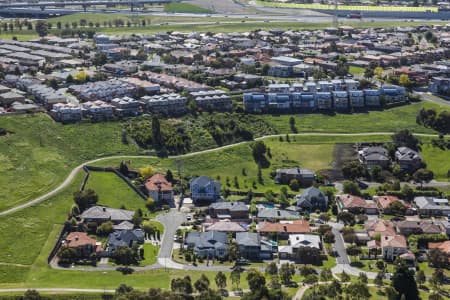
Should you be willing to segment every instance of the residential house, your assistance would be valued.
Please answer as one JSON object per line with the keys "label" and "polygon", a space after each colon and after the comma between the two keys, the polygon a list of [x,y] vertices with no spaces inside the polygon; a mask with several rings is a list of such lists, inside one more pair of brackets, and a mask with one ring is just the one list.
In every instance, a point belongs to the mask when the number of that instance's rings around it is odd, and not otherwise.
{"label": "residential house", "polygon": [[307,233],[311,232],[310,226],[308,222],[304,220],[297,220],[293,221],[287,221],[278,223],[262,222],[258,224],[257,231],[262,235],[272,235],[276,234],[280,238],[287,238],[291,234],[298,234]]}
{"label": "residential house", "polygon": [[[414,202],[418,210],[418,214],[422,216],[446,216],[450,215],[450,207],[444,199],[444,201],[440,201],[440,199],[432,197],[428,197],[420,196],[421,197],[416,197],[414,198]],[[440,206],[441,202],[444,202],[444,204]]]}
{"label": "residential house", "polygon": [[102,251],[101,243],[97,243],[96,239],[89,237],[86,232],[71,232],[64,238],[61,244],[61,247],[70,248],[75,250],[77,258],[89,258],[93,254]]}
{"label": "residential house", "polygon": [[190,94],[194,99],[198,107],[204,110],[228,111],[232,109],[232,101],[230,97],[224,91],[220,90],[211,90],[209,91],[201,91],[191,92]]}
{"label": "residential house", "polygon": [[308,186],[312,185],[315,179],[315,175],[313,171],[307,169],[297,168],[289,168],[277,169],[276,171],[275,182],[281,184],[289,184],[293,179],[297,180],[300,185],[303,186]]}
{"label": "residential house", "polygon": [[296,205],[303,210],[310,211],[314,211],[318,209],[322,211],[326,211],[328,207],[328,197],[319,189],[313,186],[306,189],[299,195],[295,196]]}
{"label": "residential house", "polygon": [[249,208],[245,203],[241,202],[236,202],[217,202],[210,204],[209,209],[209,214],[211,218],[226,219],[248,219],[249,215]]}
{"label": "residential house", "polygon": [[244,109],[246,112],[255,113],[262,113],[267,111],[268,109],[268,105],[267,103],[265,94],[261,93],[244,93],[243,98]]}
{"label": "residential house", "polygon": [[349,109],[349,101],[348,92],[344,91],[333,91],[332,93],[333,97],[334,107],[336,110],[344,111]]}
{"label": "residential house", "polygon": [[292,98],[292,104],[293,108],[297,111],[304,112],[313,112],[316,108],[316,102],[315,95],[314,93],[302,92],[295,92],[291,94]]}
{"label": "residential house", "polygon": [[143,96],[140,100],[146,104],[147,110],[151,113],[155,114],[176,115],[181,115],[187,112],[187,98],[176,93],[172,93],[170,94],[166,94],[150,96]]}
{"label": "residential house", "polygon": [[188,248],[193,249],[194,253],[197,257],[208,258],[212,259],[217,258],[223,259],[227,257],[228,253],[228,234],[225,232],[210,231],[208,232],[189,232],[186,239],[186,244]]}
{"label": "residential house", "polygon": [[395,159],[403,171],[408,172],[411,174],[422,166],[422,159],[418,152],[415,151],[407,147],[399,147],[395,153]]}
{"label": "residential house", "polygon": [[395,223],[396,229],[398,233],[407,236],[413,234],[438,234],[442,233],[442,229],[439,225],[432,222],[426,221],[422,221],[407,220],[403,221],[399,221]]}
{"label": "residential house", "polygon": [[394,103],[403,102],[407,100],[406,95],[406,91],[404,87],[396,86],[392,85],[388,86],[389,85],[385,85],[381,87],[380,91],[383,96],[384,100],[386,104],[390,104]]}
{"label": "residential house", "polygon": [[263,207],[263,208],[258,209],[257,219],[259,222],[264,221],[274,222],[282,220],[295,220],[300,219],[300,215],[299,212],[293,211],[285,210],[274,208],[267,208]]}
{"label": "residential house", "polygon": [[321,110],[331,110],[333,107],[333,103],[332,96],[331,92],[317,92],[316,94],[316,98],[317,108]]}
{"label": "residential house", "polygon": [[172,184],[167,180],[163,174],[157,173],[145,181],[144,185],[149,195],[149,197],[155,200],[155,202],[165,202],[169,203],[173,202],[174,198],[174,194]]}
{"label": "residential house", "polygon": [[247,231],[247,227],[246,224],[242,223],[235,222],[228,220],[220,220],[217,222],[213,222],[212,224],[207,221],[203,224],[205,228],[205,231],[213,231],[230,233],[234,234],[238,232],[243,232]]}
{"label": "residential house", "polygon": [[376,204],[370,201],[365,200],[360,197],[348,194],[344,194],[340,195],[337,195],[335,200],[338,207],[340,211],[347,211],[356,214],[377,214],[378,210]]}
{"label": "residential house", "polygon": [[380,241],[381,243],[382,255],[384,259],[390,261],[394,261],[396,258],[405,253],[408,253],[408,249],[405,237],[402,235],[386,236],[382,235]]}
{"label": "residential house", "polygon": [[387,149],[383,147],[377,146],[373,146],[375,147],[368,147],[364,148],[358,152],[359,159],[362,164],[363,164],[370,170],[377,166],[383,169],[388,167],[390,163],[390,159],[389,158]]}
{"label": "residential house", "polygon": [[269,110],[277,112],[287,112],[291,109],[291,105],[290,94],[286,93],[287,94],[281,93],[268,93],[267,96],[268,106]]}
{"label": "residential house", "polygon": [[395,226],[391,221],[380,219],[376,219],[378,220],[370,220],[365,222],[364,227],[368,234],[371,238],[376,238],[374,237],[384,235],[387,236],[392,236],[396,235],[396,231]]}
{"label": "residential house", "polygon": [[236,242],[239,247],[239,252],[241,257],[243,258],[252,260],[257,259],[272,259],[272,244],[261,239],[259,233],[247,232],[237,232],[236,235]]}
{"label": "residential house", "polygon": [[25,97],[22,95],[18,93],[14,92],[6,92],[2,94],[0,94],[0,106],[8,106],[12,104],[14,102],[25,102]]}
{"label": "residential house", "polygon": [[215,181],[207,176],[202,176],[191,179],[189,182],[190,184],[191,197],[194,203],[202,201],[213,202],[217,202],[220,198],[220,182]]}
{"label": "residential house", "polygon": [[96,100],[98,101],[90,101],[82,103],[82,113],[85,117],[89,117],[93,120],[107,120],[113,118],[113,107],[112,105],[100,100]]}
{"label": "residential house", "polygon": [[446,95],[449,94],[450,90],[450,78],[440,77],[432,77],[429,83],[428,87],[429,91],[435,94],[442,94]]}
{"label": "residential house", "polygon": [[111,103],[114,107],[114,112],[117,116],[122,117],[133,116],[137,116],[141,114],[142,112],[140,103],[132,98],[126,96],[122,98],[114,98],[111,102]]}
{"label": "residential house", "polygon": [[364,92],[360,90],[352,90],[348,92],[350,104],[351,107],[355,109],[360,109],[365,107],[365,103]]}
{"label": "residential house", "polygon": [[50,112],[50,114],[55,120],[63,123],[76,122],[80,121],[82,118],[82,112],[81,107],[77,106],[73,104],[68,104],[58,103],[53,105],[53,109]]}
{"label": "residential house", "polygon": [[389,214],[391,213],[389,208],[391,204],[395,202],[399,202],[406,207],[406,209],[405,214],[410,215],[414,214],[414,210],[409,203],[406,202],[402,200],[395,196],[385,195],[381,195],[383,196],[374,196],[373,199],[376,203],[380,212],[385,214]]}
{"label": "residential house", "polygon": [[450,241],[448,240],[446,241],[434,243],[430,242],[428,244],[428,249],[430,250],[434,249],[438,249],[447,255],[449,260],[450,260]]}
{"label": "residential house", "polygon": [[118,224],[124,221],[128,221],[131,222],[135,212],[122,209],[118,209],[101,206],[92,206],[81,213],[80,217],[85,223],[92,222],[99,224],[109,221],[113,222],[114,224]]}
{"label": "residential house", "polygon": [[142,229],[133,229],[131,230],[124,230],[116,231],[110,234],[107,241],[107,252],[111,255],[120,247],[127,247],[132,248],[134,244],[140,245],[144,243],[145,234]]}
{"label": "residential house", "polygon": [[295,256],[299,248],[306,247],[314,248],[318,249],[322,249],[321,239],[319,235],[307,234],[289,234],[289,245],[283,246],[279,246],[278,249],[279,259],[295,259]]}

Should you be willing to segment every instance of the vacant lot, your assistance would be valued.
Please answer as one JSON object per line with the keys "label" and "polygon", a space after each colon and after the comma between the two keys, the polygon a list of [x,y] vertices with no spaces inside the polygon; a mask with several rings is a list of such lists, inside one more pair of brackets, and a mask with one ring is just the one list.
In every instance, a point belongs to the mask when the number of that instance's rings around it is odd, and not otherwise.
{"label": "vacant lot", "polygon": [[186,13],[211,13],[211,10],[207,9],[206,9],[202,7],[187,3],[169,3],[164,5],[164,10],[165,12]]}
{"label": "vacant lot", "polygon": [[421,146],[421,154],[427,165],[427,168],[434,172],[434,179],[441,181],[449,181],[450,161],[450,150],[447,149],[445,150],[435,147],[430,144],[425,144]]}

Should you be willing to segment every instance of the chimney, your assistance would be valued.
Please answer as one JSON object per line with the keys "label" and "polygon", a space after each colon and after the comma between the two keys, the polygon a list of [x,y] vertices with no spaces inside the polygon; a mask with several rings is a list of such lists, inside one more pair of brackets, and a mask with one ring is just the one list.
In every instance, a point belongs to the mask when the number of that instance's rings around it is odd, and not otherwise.
{"label": "chimney", "polygon": [[279,210],[277,212],[278,217],[279,216],[281,216],[281,214]]}
{"label": "chimney", "polygon": [[283,226],[285,232],[287,232],[287,226]]}
{"label": "chimney", "polygon": [[106,207],[103,207],[103,212],[106,212]]}

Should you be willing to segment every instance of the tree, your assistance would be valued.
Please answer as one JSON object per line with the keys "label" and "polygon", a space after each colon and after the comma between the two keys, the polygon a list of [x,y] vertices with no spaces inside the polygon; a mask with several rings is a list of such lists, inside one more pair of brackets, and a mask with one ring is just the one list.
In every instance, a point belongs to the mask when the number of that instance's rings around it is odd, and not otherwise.
{"label": "tree", "polygon": [[233,285],[235,285],[236,288],[238,288],[240,283],[240,271],[237,269],[232,269],[234,270],[230,273],[230,277]]}
{"label": "tree", "polygon": [[398,201],[394,201],[389,204],[388,209],[390,213],[390,214],[398,216],[404,216],[406,212],[406,207],[402,202]]}
{"label": "tree", "polygon": [[35,30],[37,32],[40,37],[45,37],[48,33],[48,26],[46,22],[41,20],[36,21]]}
{"label": "tree", "polygon": [[172,279],[171,284],[171,290],[176,293],[184,295],[187,295],[192,294],[193,290],[191,282],[191,278],[188,276],[183,277],[185,278],[178,278]]}
{"label": "tree", "polygon": [[326,223],[330,220],[330,215],[327,213],[322,213],[319,215],[319,219]]}
{"label": "tree", "polygon": [[133,224],[136,226],[140,226],[143,220],[143,216],[142,211],[141,209],[137,209],[134,214],[132,220]]}
{"label": "tree", "polygon": [[107,236],[108,235],[114,231],[113,227],[113,223],[110,221],[102,223],[100,226],[97,227],[97,232],[96,230],[97,235],[103,236]]}
{"label": "tree", "polygon": [[423,188],[423,184],[424,182],[427,183],[432,180],[434,176],[433,172],[427,169],[425,169],[421,168],[415,172],[413,176],[415,181],[420,183],[421,187],[421,189]]}
{"label": "tree", "polygon": [[116,292],[115,290],[116,295],[124,295],[129,293],[133,291],[134,290],[133,287],[129,286],[128,286],[125,284],[121,284],[116,290]]}
{"label": "tree", "polygon": [[252,268],[253,269],[248,270],[247,272],[247,276],[246,278],[248,282],[249,288],[251,292],[255,292],[261,290],[262,287],[264,287],[266,282],[263,274],[257,270]]}
{"label": "tree", "polygon": [[59,259],[58,263],[62,265],[68,265],[73,263],[74,262],[75,262],[77,254],[75,248],[61,247],[57,255]]}
{"label": "tree", "polygon": [[409,300],[419,300],[419,295],[416,282],[414,276],[414,272],[410,271],[404,262],[400,262],[396,267],[396,269],[392,278],[392,285],[395,289],[400,297],[404,295],[405,298]]}
{"label": "tree", "polygon": [[433,292],[433,293],[429,295],[428,300],[444,300],[444,299],[439,293]]}
{"label": "tree", "polygon": [[295,265],[293,264],[285,263],[281,265],[279,272],[282,283],[286,285],[290,283],[293,275],[295,274]]}
{"label": "tree", "polygon": [[263,165],[267,163],[267,158],[265,157],[266,151],[267,153],[267,148],[264,142],[260,141],[256,141],[252,146],[252,154],[255,161],[258,165]]}
{"label": "tree", "polygon": [[358,277],[359,281],[361,281],[363,283],[367,284],[368,282],[368,278],[365,272],[360,272]]}
{"label": "tree", "polygon": [[425,274],[423,270],[418,270],[416,273],[416,282],[420,285],[424,284],[426,282],[426,278]]}
{"label": "tree", "polygon": [[324,282],[331,280],[333,276],[332,275],[332,271],[328,268],[324,268],[320,274],[320,280],[322,281],[326,281]]}
{"label": "tree", "polygon": [[346,250],[347,254],[353,257],[355,257],[361,254],[362,253],[362,249],[358,246],[354,245],[349,245],[351,246],[348,246]]}
{"label": "tree", "polygon": [[397,300],[398,296],[398,293],[395,288],[391,286],[387,286],[385,289],[385,293],[387,297],[388,300]]}
{"label": "tree", "polygon": [[292,191],[298,191],[300,187],[299,183],[297,179],[293,179],[289,182],[289,186]]}
{"label": "tree", "polygon": [[361,194],[360,190],[357,184],[358,183],[356,183],[352,181],[345,181],[343,184],[343,192],[347,194],[355,195],[356,196],[360,196]]}
{"label": "tree", "polygon": [[273,262],[273,261],[269,263],[265,269],[265,273],[271,275],[277,275],[278,273],[278,268],[276,262]]}
{"label": "tree", "polygon": [[384,271],[379,271],[376,276],[374,280],[374,284],[375,284],[379,287],[381,287],[383,285]]}
{"label": "tree", "polygon": [[115,250],[112,255],[112,257],[117,264],[128,265],[130,265],[136,263],[137,259],[136,253],[129,247],[125,246],[120,246],[115,249]]}
{"label": "tree", "polygon": [[165,176],[166,180],[172,183],[174,182],[174,177],[172,171],[169,169],[168,169]]}
{"label": "tree", "polygon": [[448,268],[450,265],[448,259],[448,258],[445,252],[437,248],[433,248],[432,250],[431,248],[428,254],[428,260],[430,265],[436,268]]}
{"label": "tree", "polygon": [[335,236],[332,231],[327,231],[323,237],[324,242],[327,243],[334,243],[335,241]]}
{"label": "tree", "polygon": [[145,220],[142,224],[142,228],[146,234],[150,235],[154,235],[158,231],[158,227],[156,226],[155,222]]}
{"label": "tree", "polygon": [[362,282],[359,281],[351,283],[345,289],[348,296],[350,296],[350,299],[369,299],[371,295],[368,288],[367,284],[366,284]]}
{"label": "tree", "polygon": [[226,280],[227,280],[225,274],[223,272],[219,271],[216,275],[215,278],[215,282],[218,288],[220,289],[224,289],[226,286],[227,285]]}
{"label": "tree", "polygon": [[154,171],[152,167],[151,166],[147,166],[145,167],[139,168],[139,172],[142,178],[146,179],[150,177],[154,174]]}
{"label": "tree", "polygon": [[355,217],[352,213],[344,211],[339,213],[338,212],[337,219],[338,221],[342,221],[345,225],[353,225],[355,222]]}
{"label": "tree", "polygon": [[95,192],[95,191],[91,189],[86,189],[88,190],[78,191],[73,194],[73,196],[74,202],[77,204],[81,212],[82,212],[86,209],[94,205],[98,202],[98,196]]}
{"label": "tree", "polygon": [[163,138],[161,132],[159,118],[156,116],[155,115],[152,119],[152,125],[151,123],[152,133],[152,141],[154,145],[158,146],[158,147],[163,145]]}
{"label": "tree", "polygon": [[351,278],[350,277],[344,270],[341,274],[341,280],[342,282],[346,282],[350,281]]}
{"label": "tree", "polygon": [[39,293],[38,291],[34,290],[28,290],[24,293],[23,297],[20,297],[21,300],[41,300],[42,298]]}
{"label": "tree", "polygon": [[378,68],[377,66],[374,70],[374,74],[379,78],[377,79],[381,79],[383,75],[383,68],[378,66]]}
{"label": "tree", "polygon": [[154,211],[153,210],[155,206],[155,200],[153,198],[149,197],[148,197],[146,201],[146,205],[145,203],[146,208],[150,211]]}
{"label": "tree", "polygon": [[404,87],[409,87],[411,84],[411,82],[408,75],[406,74],[401,74],[399,77],[399,84]]}
{"label": "tree", "polygon": [[334,299],[342,293],[342,288],[340,282],[337,280],[335,278],[327,288],[327,296]]}
{"label": "tree", "polygon": [[92,61],[92,63],[96,66],[101,66],[107,63],[107,57],[105,53],[103,52],[97,52],[94,57]]}
{"label": "tree", "polygon": [[296,258],[297,258],[304,263],[311,263],[316,264],[320,262],[322,258],[322,256],[320,250],[316,248],[310,247],[299,247],[296,253]]}
{"label": "tree", "polygon": [[407,129],[398,131],[391,137],[396,148],[397,147],[408,147],[414,150],[418,150],[419,140]]}
{"label": "tree", "polygon": [[432,285],[433,289],[439,291],[441,290],[441,286],[444,284],[446,277],[444,273],[443,269],[435,269],[430,279],[430,284]]}
{"label": "tree", "polygon": [[201,276],[194,284],[195,289],[200,293],[205,291],[208,290],[210,282],[207,276],[203,274]]}
{"label": "tree", "polygon": [[239,245],[236,242],[232,241],[234,242],[230,243],[228,251],[228,254],[230,261],[235,261],[239,259],[240,257]]}

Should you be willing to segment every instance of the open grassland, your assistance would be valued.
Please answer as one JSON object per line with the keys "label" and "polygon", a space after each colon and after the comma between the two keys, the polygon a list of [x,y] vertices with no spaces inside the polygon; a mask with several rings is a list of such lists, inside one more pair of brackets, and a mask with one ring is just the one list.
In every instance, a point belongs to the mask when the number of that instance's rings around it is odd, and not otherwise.
{"label": "open grassland", "polygon": [[421,153],[423,158],[427,164],[427,168],[434,172],[434,179],[441,181],[449,181],[448,173],[450,170],[450,150],[446,149],[446,150],[438,148],[439,147],[434,147],[430,144],[425,144],[421,146]]}
{"label": "open grassland", "polygon": [[[392,132],[403,129],[408,129],[416,133],[436,133],[433,129],[426,128],[416,123],[416,117],[419,110],[423,108],[442,110],[445,107],[427,102],[422,102],[378,111],[372,111],[365,113],[343,114],[337,114],[333,116],[322,114],[304,114],[295,116],[296,126],[299,131],[312,132],[339,132],[343,133],[374,132]],[[268,123],[273,125],[279,132],[289,132],[290,128],[289,121],[290,115],[269,116],[265,119]]]}
{"label": "open grassland", "polygon": [[[384,6],[348,5],[339,5],[337,9],[340,10],[365,11],[374,11],[397,12],[424,12],[428,11],[437,12],[439,8],[428,6],[413,7],[403,6]],[[319,4],[311,4],[289,3],[273,2],[256,0],[256,4],[260,5],[272,7],[289,8],[306,9],[325,10],[335,10],[335,5]]]}
{"label": "open grassland", "polygon": [[[121,122],[89,123],[63,125],[55,122],[45,114],[6,116],[0,118],[0,127],[14,133],[0,138],[0,171],[3,175],[0,179],[0,185],[4,191],[0,196],[0,211],[28,201],[57,187],[73,168],[83,162],[96,158],[115,155],[135,155],[142,154],[143,150],[133,143],[123,144],[121,138],[122,126]],[[381,111],[373,111],[366,113],[328,115],[316,114],[294,115],[298,132],[360,133],[371,132],[388,132],[404,129],[409,129],[416,133],[436,133],[432,130],[419,125],[415,122],[417,112],[423,107],[441,110],[442,106],[427,102],[413,104]],[[296,164],[316,171],[327,167],[331,161],[332,146],[321,148],[323,152],[313,150],[311,144],[336,143],[362,140],[361,136],[348,138],[340,137],[307,136],[309,137],[297,137],[297,142],[292,138],[292,146],[278,149],[276,144],[270,146],[275,154],[270,167],[262,170],[266,183],[270,172],[273,168]],[[186,171],[192,175],[199,175],[201,170],[207,175],[216,176],[220,175],[223,181],[228,176],[239,176],[234,169],[237,164],[233,165],[229,162],[239,162],[241,169],[246,167],[248,175],[239,179],[240,189],[248,189],[252,184],[257,172],[254,163],[241,157],[251,157],[249,145],[226,150],[232,152],[228,157],[227,151],[223,154],[210,153],[208,159],[188,157],[194,161],[186,166]],[[267,115],[262,117],[276,132],[283,134],[291,132],[289,121],[290,115]],[[432,159],[438,154],[443,159],[448,152],[435,149],[425,149],[425,156]],[[438,177],[446,176],[446,166],[436,161],[436,165],[431,164],[432,169],[436,168]],[[215,146],[209,143],[201,144],[201,150]],[[160,167],[175,169],[172,162]],[[363,138],[367,141],[375,140],[373,136]],[[196,135],[196,142],[203,140]],[[267,188],[267,186],[260,186],[258,190]],[[312,153],[305,156],[301,153]],[[153,159],[158,162],[165,160]],[[199,169],[198,164],[204,166]]]}
{"label": "open grassland", "polygon": [[66,126],[55,122],[45,114],[34,114],[36,115],[6,116],[0,118],[0,126],[14,133],[0,138],[0,173],[4,175],[0,177],[0,185],[4,191],[0,195],[0,210],[28,201],[54,188],[61,183],[73,167],[85,161],[98,157],[122,154],[139,154],[139,148],[133,144],[125,145],[121,142],[121,124],[117,122],[97,123],[84,123]]}
{"label": "open grassland", "polygon": [[165,12],[184,13],[211,13],[212,11],[208,9],[195,5],[188,3],[179,3],[176,2],[172,3],[168,3],[164,5],[164,10]]}
{"label": "open grassland", "polygon": [[118,208],[125,204],[126,209],[135,210],[139,208],[144,209],[145,201],[121,179],[115,174],[111,172],[90,171],[90,175],[85,188],[93,189],[98,195],[100,204],[108,203],[109,206]]}

